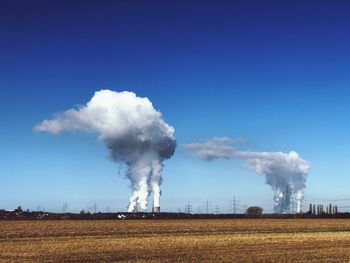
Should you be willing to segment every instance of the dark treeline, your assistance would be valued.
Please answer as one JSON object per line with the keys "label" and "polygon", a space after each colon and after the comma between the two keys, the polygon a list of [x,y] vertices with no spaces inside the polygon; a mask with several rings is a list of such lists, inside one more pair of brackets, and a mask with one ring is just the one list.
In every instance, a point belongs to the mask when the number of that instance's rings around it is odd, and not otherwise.
{"label": "dark treeline", "polygon": [[39,211],[23,211],[19,208],[12,211],[0,210],[0,220],[121,220],[144,219],[248,219],[252,218],[271,219],[292,219],[325,218],[350,218],[350,213],[339,213],[336,207],[328,210],[328,212],[332,210],[332,213],[326,213],[327,210],[322,210],[321,205],[318,210],[315,204],[315,211],[312,204],[311,210],[305,213],[293,214],[251,214],[247,213],[243,214],[202,214],[180,213],[169,213],[165,212],[157,213],[144,213],[140,212],[136,213],[119,212],[111,213],[104,213],[100,212],[94,213],[55,213]]}

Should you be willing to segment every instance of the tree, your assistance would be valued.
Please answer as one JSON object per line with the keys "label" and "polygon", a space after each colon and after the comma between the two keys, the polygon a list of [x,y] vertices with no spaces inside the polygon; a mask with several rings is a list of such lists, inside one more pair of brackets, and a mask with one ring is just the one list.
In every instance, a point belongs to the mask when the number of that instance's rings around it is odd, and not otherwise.
{"label": "tree", "polygon": [[246,211],[246,214],[250,216],[258,216],[262,215],[263,211],[263,208],[256,206],[251,206],[253,207],[249,207]]}
{"label": "tree", "polygon": [[80,215],[85,215],[86,213],[87,212],[83,209],[80,211]]}

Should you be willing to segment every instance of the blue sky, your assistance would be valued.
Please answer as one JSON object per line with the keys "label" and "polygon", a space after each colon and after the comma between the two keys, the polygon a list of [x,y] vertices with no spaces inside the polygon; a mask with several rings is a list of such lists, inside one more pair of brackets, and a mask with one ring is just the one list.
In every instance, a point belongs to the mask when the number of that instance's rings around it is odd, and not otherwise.
{"label": "blue sky", "polygon": [[[175,127],[175,135],[179,145],[218,136],[241,137],[248,141],[239,148],[256,151],[296,151],[305,159],[311,162],[311,170],[307,183],[306,202],[350,197],[347,186],[350,182],[349,123],[350,17],[350,2],[330,1],[233,1],[120,1],[0,1],[0,116],[1,120],[0,139],[0,207],[10,209],[18,205],[31,209],[39,207],[59,212],[67,201],[71,211],[92,206],[95,201],[101,210],[124,210],[131,191],[118,165],[107,160],[105,147],[91,135],[74,133],[57,136],[33,132],[33,126],[56,113],[87,102],[96,90],[105,89],[134,91],[138,96],[147,96],[163,115],[166,122]],[[273,191],[264,182],[264,177],[246,168],[241,160],[206,162],[193,158],[179,146],[174,157],[165,164],[162,189],[162,209],[176,211],[190,201],[195,211],[208,199],[213,206],[220,205],[221,212],[226,212],[229,200],[235,195],[242,205],[260,205],[268,210],[272,208]]]}

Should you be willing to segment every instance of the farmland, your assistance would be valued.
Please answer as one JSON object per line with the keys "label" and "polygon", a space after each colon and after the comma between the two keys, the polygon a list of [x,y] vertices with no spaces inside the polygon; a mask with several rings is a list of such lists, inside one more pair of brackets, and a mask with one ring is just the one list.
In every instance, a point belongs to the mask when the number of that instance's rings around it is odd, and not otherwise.
{"label": "farmland", "polygon": [[336,219],[255,219],[213,220],[146,220],[108,221],[97,220],[25,221],[0,221],[0,262],[150,262],[321,262],[350,262],[350,220]]}

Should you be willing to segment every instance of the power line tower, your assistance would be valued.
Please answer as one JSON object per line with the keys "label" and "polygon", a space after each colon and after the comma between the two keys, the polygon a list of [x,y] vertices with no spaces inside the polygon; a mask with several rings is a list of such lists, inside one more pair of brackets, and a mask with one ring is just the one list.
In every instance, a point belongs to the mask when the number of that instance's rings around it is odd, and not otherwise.
{"label": "power line tower", "polygon": [[63,207],[62,209],[63,213],[67,213],[68,207],[68,206],[67,202],[64,202]]}
{"label": "power line tower", "polygon": [[231,199],[232,209],[232,213],[235,214],[237,213],[237,207],[239,202],[240,201],[236,199],[234,195],[234,197],[232,201]]}
{"label": "power line tower", "polygon": [[205,213],[208,214],[209,214],[209,202],[207,199],[204,205]]}
{"label": "power line tower", "polygon": [[96,201],[93,206],[94,210],[95,215],[97,212],[97,206]]}
{"label": "power line tower", "polygon": [[187,214],[191,214],[192,210],[192,204],[191,206],[189,202],[186,206],[185,204],[185,211]]}
{"label": "power line tower", "polygon": [[216,214],[219,214],[220,210],[220,206],[218,205],[215,206]]}

